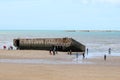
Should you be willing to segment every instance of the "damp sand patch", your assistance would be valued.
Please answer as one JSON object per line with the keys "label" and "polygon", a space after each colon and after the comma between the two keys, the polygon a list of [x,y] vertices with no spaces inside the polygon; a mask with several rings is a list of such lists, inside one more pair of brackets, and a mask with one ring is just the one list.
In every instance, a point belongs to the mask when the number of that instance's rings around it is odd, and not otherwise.
{"label": "damp sand patch", "polygon": [[10,63],[23,64],[94,64],[91,62],[85,62],[81,60],[77,61],[79,60],[67,61],[57,61],[44,59],[0,59],[0,63]]}

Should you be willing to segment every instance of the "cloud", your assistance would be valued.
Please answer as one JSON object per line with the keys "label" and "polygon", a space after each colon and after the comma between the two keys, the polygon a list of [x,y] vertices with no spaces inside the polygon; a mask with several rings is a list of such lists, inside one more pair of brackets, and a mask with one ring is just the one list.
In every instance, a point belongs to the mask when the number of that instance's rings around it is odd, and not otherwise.
{"label": "cloud", "polygon": [[94,4],[98,3],[109,4],[120,4],[120,0],[82,0],[80,1],[84,4]]}

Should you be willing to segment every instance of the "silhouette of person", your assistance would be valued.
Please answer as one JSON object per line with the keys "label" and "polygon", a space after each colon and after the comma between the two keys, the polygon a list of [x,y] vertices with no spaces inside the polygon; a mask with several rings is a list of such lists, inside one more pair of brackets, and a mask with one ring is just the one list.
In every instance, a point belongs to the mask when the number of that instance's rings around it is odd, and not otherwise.
{"label": "silhouette of person", "polygon": [[106,53],[104,56],[104,60],[106,61]]}
{"label": "silhouette of person", "polygon": [[109,48],[108,51],[109,54],[111,54],[111,48]]}

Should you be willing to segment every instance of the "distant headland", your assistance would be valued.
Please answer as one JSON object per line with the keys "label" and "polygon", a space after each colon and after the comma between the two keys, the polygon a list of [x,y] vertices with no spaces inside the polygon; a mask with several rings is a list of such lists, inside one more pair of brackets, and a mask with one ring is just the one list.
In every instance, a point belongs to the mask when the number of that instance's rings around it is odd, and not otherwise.
{"label": "distant headland", "polygon": [[120,30],[65,30],[65,32],[120,32]]}

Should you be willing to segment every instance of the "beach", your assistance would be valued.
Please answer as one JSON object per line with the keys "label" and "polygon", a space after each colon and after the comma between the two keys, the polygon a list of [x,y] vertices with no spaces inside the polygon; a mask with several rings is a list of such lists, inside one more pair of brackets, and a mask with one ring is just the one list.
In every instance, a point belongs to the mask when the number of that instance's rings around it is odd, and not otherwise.
{"label": "beach", "polygon": [[107,55],[107,60],[105,61],[103,57],[104,56],[99,55],[95,57],[96,56],[91,57],[86,55],[86,57],[83,61],[82,56],[79,56],[79,58],[77,61],[74,54],[70,56],[65,52],[58,52],[58,54],[54,56],[49,54],[49,51],[35,50],[0,50],[0,80],[76,80],[74,79],[81,80],[117,80],[120,78],[119,73],[120,75],[120,68],[119,70],[120,62],[119,64],[120,58],[120,56]]}

